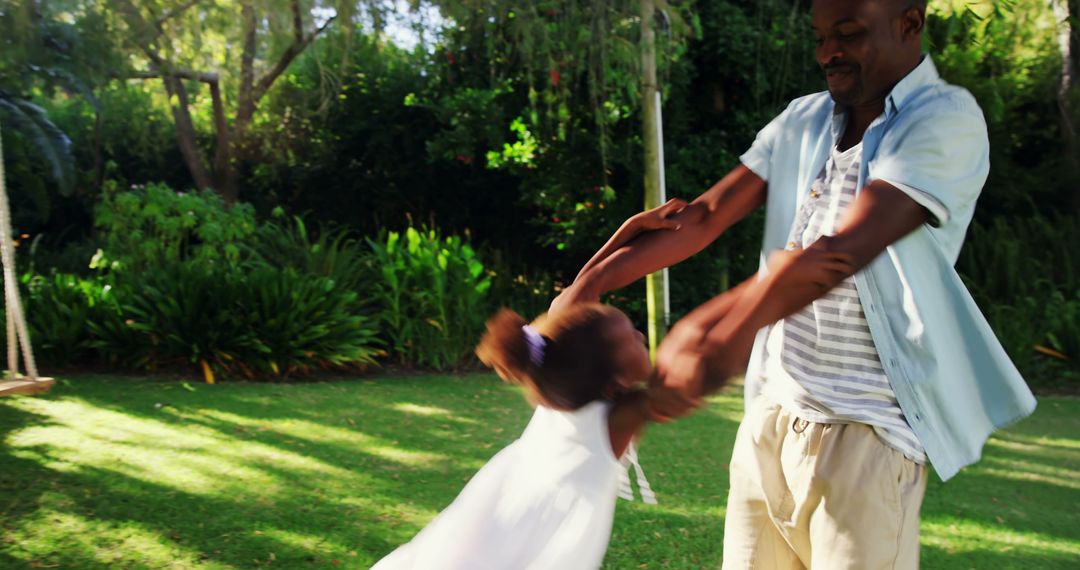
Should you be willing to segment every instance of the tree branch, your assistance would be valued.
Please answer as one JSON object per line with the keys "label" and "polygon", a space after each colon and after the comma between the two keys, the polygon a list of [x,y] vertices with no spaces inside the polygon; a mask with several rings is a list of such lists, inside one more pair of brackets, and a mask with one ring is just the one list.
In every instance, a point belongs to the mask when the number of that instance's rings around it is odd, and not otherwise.
{"label": "tree branch", "polygon": [[170,19],[181,14],[196,4],[201,0],[189,0],[189,1],[168,11],[157,19],[154,23],[154,27],[160,36],[164,33],[163,28],[164,23]]}
{"label": "tree branch", "polygon": [[315,38],[329,27],[336,17],[335,15],[327,20],[324,24],[312,33],[301,40],[290,45],[272,68],[265,73],[258,81],[255,87],[252,97],[252,101],[256,102],[260,100],[281,73],[283,73],[293,59],[303,51]]}
{"label": "tree branch", "polygon": [[251,1],[246,1],[242,4],[241,15],[243,26],[243,43],[241,55],[240,81],[238,87],[238,95],[237,116],[243,121],[254,112],[254,100],[251,95],[254,83],[254,64],[256,48],[256,34],[257,20],[255,11]]}
{"label": "tree branch", "polygon": [[129,72],[123,75],[114,76],[121,79],[154,79],[170,77],[198,81],[205,83],[216,83],[220,80],[218,73],[197,72],[184,69],[171,69],[166,71],[160,70],[139,71]]}
{"label": "tree branch", "polygon": [[150,60],[156,67],[169,67],[162,57],[154,49],[159,49],[156,43],[159,36],[142,15],[134,4],[129,0],[113,0],[119,11],[123,14],[128,25],[132,30],[138,41],[133,42]]}
{"label": "tree branch", "polygon": [[292,14],[293,12],[294,43],[299,43],[303,41],[303,24],[301,10],[299,1],[294,0],[291,2]]}

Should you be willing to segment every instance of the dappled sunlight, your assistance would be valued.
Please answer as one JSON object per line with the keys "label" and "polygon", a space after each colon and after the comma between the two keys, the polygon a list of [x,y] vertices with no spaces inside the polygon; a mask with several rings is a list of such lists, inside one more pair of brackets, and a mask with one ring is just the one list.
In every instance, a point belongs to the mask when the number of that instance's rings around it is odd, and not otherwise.
{"label": "dappled sunlight", "polygon": [[707,403],[705,407],[697,413],[707,413],[737,424],[741,422],[743,415],[743,398],[741,393],[733,394],[725,392],[712,396],[707,399]]}
{"label": "dappled sunlight", "polygon": [[251,531],[252,536],[261,536],[269,538],[276,542],[301,551],[326,555],[345,550],[345,545],[337,541],[331,540],[326,536],[279,529],[269,529],[267,530],[255,530]]}
{"label": "dappled sunlight", "polygon": [[166,486],[189,493],[211,495],[227,492],[241,496],[276,494],[285,490],[271,470],[292,470],[299,474],[351,478],[359,475],[313,458],[255,441],[240,441],[205,426],[189,423],[177,425],[138,417],[100,408],[78,400],[26,400],[10,403],[16,407],[39,414],[47,421],[13,432],[5,441],[12,455],[36,461],[51,469],[69,471],[90,468],[114,472],[153,484]]}
{"label": "dappled sunlight", "polygon": [[420,405],[412,403],[399,403],[391,406],[392,409],[409,414],[427,417],[437,417],[450,420],[459,423],[475,425],[479,423],[471,418],[462,417],[457,415],[445,408],[429,405]]}
{"label": "dappled sunlight", "polygon": [[646,519],[652,516],[665,516],[684,517],[692,519],[697,518],[716,518],[721,521],[726,515],[726,505],[716,504],[703,505],[699,502],[672,500],[670,493],[665,497],[665,493],[657,492],[658,504],[650,505],[641,502],[638,494],[633,502],[625,501],[620,499],[617,504],[622,508],[635,510],[637,515]]}
{"label": "dappled sunlight", "polygon": [[1040,436],[1027,436],[1011,432],[1003,432],[991,437],[986,444],[987,453],[980,462],[971,469],[975,471],[1016,481],[1045,483],[1071,489],[1080,490],[1080,478],[1077,473],[1080,466],[1080,441],[1066,438],[1055,438]]}
{"label": "dappled sunlight", "polygon": [[246,426],[258,432],[271,431],[282,435],[312,442],[345,446],[359,452],[366,453],[404,466],[417,467],[430,467],[449,460],[447,455],[423,451],[415,451],[402,448],[395,441],[389,441],[357,431],[348,430],[300,419],[287,419],[263,420],[248,418],[234,414],[217,410],[201,410],[200,415],[239,425]]}
{"label": "dappled sunlight", "polygon": [[1057,538],[1040,533],[1020,531],[1001,526],[982,524],[969,519],[961,520],[924,517],[920,527],[922,544],[940,549],[951,554],[962,554],[979,551],[1011,552],[1039,557],[1047,554],[1063,557],[1080,557],[1080,544],[1066,539]]}
{"label": "dappled sunlight", "polygon": [[1019,445],[1026,445],[1025,450],[1046,454],[1046,447],[1059,448],[1063,450],[1074,451],[1073,458],[1080,461],[1080,438],[1066,438],[1046,436],[1034,436],[1026,435],[1012,431],[1005,431],[997,434],[991,439],[991,443],[1002,445],[1014,444]]}
{"label": "dappled sunlight", "polygon": [[[153,568],[222,568],[221,564],[208,564],[198,552],[182,547],[169,537],[130,521],[109,522],[90,519],[72,513],[62,508],[40,508],[33,516],[20,519],[17,526],[6,534],[5,540],[20,547],[7,549],[9,554],[27,561],[27,567],[59,567],[48,563],[55,556],[58,545],[63,545],[66,558],[76,557],[108,566],[127,562],[133,552],[138,552],[140,567]],[[64,503],[64,498],[53,496],[54,501]],[[41,500],[48,503],[51,497],[45,496]]]}
{"label": "dappled sunlight", "polygon": [[1030,482],[1043,483],[1072,489],[1080,490],[1080,480],[1078,480],[1076,471],[1023,461],[1005,459],[993,457],[988,457],[983,459],[981,464],[975,468],[977,472],[1019,482]]}

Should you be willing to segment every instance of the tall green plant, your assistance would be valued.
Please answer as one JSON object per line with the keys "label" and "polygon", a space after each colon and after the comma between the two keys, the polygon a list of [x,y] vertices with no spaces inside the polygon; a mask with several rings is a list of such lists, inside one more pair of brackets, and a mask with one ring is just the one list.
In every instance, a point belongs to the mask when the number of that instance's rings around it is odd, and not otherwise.
{"label": "tall green plant", "polygon": [[[111,296],[111,289],[105,281],[97,278],[86,279],[70,274],[56,274],[49,276],[27,274],[20,276],[21,295],[34,352],[40,366],[47,369],[55,365],[66,365],[84,360],[91,354],[94,345],[88,322],[101,320],[105,316]],[[6,324],[4,314],[0,314],[0,331]]]}
{"label": "tall green plant", "polygon": [[474,250],[458,236],[441,237],[436,230],[418,230],[410,226],[404,233],[390,232],[377,241],[368,240],[374,255],[373,262],[380,270],[381,277],[372,288],[374,299],[381,312],[384,335],[390,352],[403,364],[443,370],[460,366],[466,362],[482,328],[488,312],[484,297],[492,284]]}
{"label": "tall green plant", "polygon": [[241,367],[251,376],[251,368],[255,368],[255,373],[275,376],[309,372],[312,368],[362,368],[375,362],[375,357],[382,353],[377,336],[377,319],[360,310],[361,303],[357,292],[331,278],[315,276],[289,268],[281,269],[262,264],[248,272],[242,284],[247,293],[238,304],[237,314],[254,333],[260,354]]}
{"label": "tall green plant", "polygon": [[371,253],[364,243],[352,237],[346,228],[330,229],[323,226],[312,234],[299,216],[288,220],[273,220],[262,223],[248,246],[252,256],[278,267],[295,269],[311,275],[331,278],[338,286],[350,291],[358,291],[367,287],[374,275],[369,259]]}

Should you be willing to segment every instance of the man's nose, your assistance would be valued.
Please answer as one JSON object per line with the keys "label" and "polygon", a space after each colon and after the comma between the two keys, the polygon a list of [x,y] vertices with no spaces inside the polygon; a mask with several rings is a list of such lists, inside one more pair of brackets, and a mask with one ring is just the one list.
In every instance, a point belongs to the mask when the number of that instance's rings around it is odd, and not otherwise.
{"label": "man's nose", "polygon": [[831,38],[825,38],[816,46],[815,55],[817,62],[823,67],[832,61],[842,59],[842,52],[839,47],[838,42]]}

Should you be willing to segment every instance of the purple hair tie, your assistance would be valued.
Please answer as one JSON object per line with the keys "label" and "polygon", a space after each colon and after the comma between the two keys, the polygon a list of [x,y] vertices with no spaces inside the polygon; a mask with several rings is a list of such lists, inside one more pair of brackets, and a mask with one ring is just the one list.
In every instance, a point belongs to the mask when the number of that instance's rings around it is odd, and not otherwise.
{"label": "purple hair tie", "polygon": [[546,345],[546,339],[534,328],[530,325],[524,325],[522,329],[524,333],[529,352],[529,358],[532,364],[538,367],[542,365],[544,357],[544,352]]}

